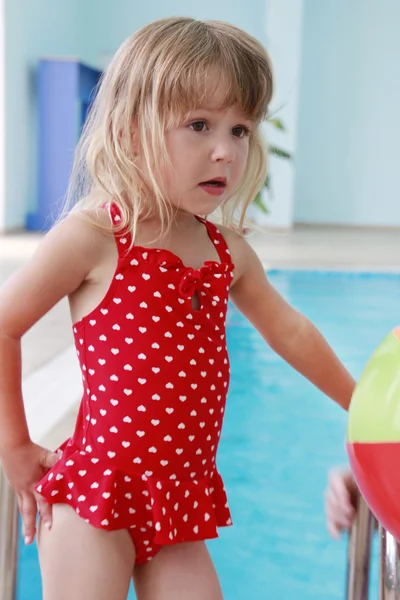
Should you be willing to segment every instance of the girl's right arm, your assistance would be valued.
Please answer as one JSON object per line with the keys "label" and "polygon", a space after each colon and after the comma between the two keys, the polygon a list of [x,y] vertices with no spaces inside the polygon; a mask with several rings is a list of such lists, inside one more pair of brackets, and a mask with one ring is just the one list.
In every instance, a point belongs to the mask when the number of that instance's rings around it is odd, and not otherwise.
{"label": "girl's right arm", "polygon": [[5,283],[0,290],[0,458],[11,485],[16,493],[23,520],[26,544],[34,539],[37,508],[41,513],[45,525],[51,526],[51,509],[34,490],[34,486],[44,475],[57,459],[56,455],[33,443],[30,439],[23,403],[21,384],[21,337],[59,301],[79,288],[83,282],[89,280],[92,271],[98,263],[101,252],[103,234],[79,216],[70,215],[47,234],[30,261]]}

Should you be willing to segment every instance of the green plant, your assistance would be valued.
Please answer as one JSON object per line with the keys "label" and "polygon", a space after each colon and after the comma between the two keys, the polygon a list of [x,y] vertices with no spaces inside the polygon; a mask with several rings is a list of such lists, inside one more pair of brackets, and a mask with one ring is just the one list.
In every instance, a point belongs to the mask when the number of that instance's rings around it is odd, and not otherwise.
{"label": "green plant", "polygon": [[[274,145],[270,145],[269,148],[269,153],[283,159],[291,160],[292,156],[289,152],[281,148]],[[260,190],[253,202],[263,213],[268,214],[268,207],[264,204]],[[280,119],[275,118],[267,120],[267,123],[271,125],[277,129],[281,131],[286,131],[285,127],[283,123]],[[271,190],[271,179],[270,174],[268,174],[264,183],[263,188]]]}

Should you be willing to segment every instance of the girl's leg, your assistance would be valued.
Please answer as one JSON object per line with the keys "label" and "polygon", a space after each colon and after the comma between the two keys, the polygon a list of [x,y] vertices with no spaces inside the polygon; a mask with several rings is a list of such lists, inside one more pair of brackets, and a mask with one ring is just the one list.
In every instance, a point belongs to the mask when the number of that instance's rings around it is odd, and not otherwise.
{"label": "girl's leg", "polygon": [[137,596],[137,600],[223,600],[222,593],[216,571],[206,546],[204,542],[193,542],[164,546],[152,560],[147,563],[137,565],[134,570],[134,583]]}
{"label": "girl's leg", "polygon": [[50,532],[39,523],[38,538],[39,557],[42,577],[43,600],[126,600],[135,558],[135,551],[130,535],[125,529],[110,532],[92,527],[79,517],[71,507],[57,503],[53,508],[53,524]]}

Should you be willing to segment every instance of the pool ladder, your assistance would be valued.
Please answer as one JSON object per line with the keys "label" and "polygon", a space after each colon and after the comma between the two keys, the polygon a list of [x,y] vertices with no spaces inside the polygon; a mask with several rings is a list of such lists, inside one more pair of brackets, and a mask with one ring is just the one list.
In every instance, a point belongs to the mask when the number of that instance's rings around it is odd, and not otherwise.
{"label": "pool ladder", "polygon": [[[346,595],[346,600],[369,600],[368,592],[372,539],[376,522],[363,499],[359,496],[357,514],[349,536],[347,568]],[[16,582],[18,558],[18,540],[19,536],[18,521],[18,510],[15,496],[8,484],[0,464],[0,600],[16,600]],[[379,600],[400,600],[400,575],[399,546],[393,537],[380,526],[379,530],[380,540],[380,559]]]}
{"label": "pool ladder", "polygon": [[379,587],[379,600],[400,600],[400,548],[395,539],[378,524],[361,496],[359,494],[357,514],[349,536],[346,591],[347,593],[346,600],[369,600],[368,590],[369,584],[370,564],[372,539],[375,528],[379,527],[380,548]]}
{"label": "pool ladder", "polygon": [[18,520],[18,508],[16,498],[7,481],[0,463],[0,600],[16,600],[16,582],[17,574],[19,525]]}

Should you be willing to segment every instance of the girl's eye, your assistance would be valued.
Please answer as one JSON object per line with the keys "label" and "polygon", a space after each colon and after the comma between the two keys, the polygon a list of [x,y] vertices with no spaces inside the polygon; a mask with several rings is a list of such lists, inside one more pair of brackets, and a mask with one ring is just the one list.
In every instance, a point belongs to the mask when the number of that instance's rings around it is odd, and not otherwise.
{"label": "girl's eye", "polygon": [[237,126],[232,129],[232,132],[234,136],[239,138],[243,138],[249,135],[250,132],[248,128],[244,126]]}
{"label": "girl's eye", "polygon": [[198,132],[202,132],[205,130],[206,124],[204,121],[197,121],[195,122],[190,124],[190,128],[191,127],[193,131]]}

